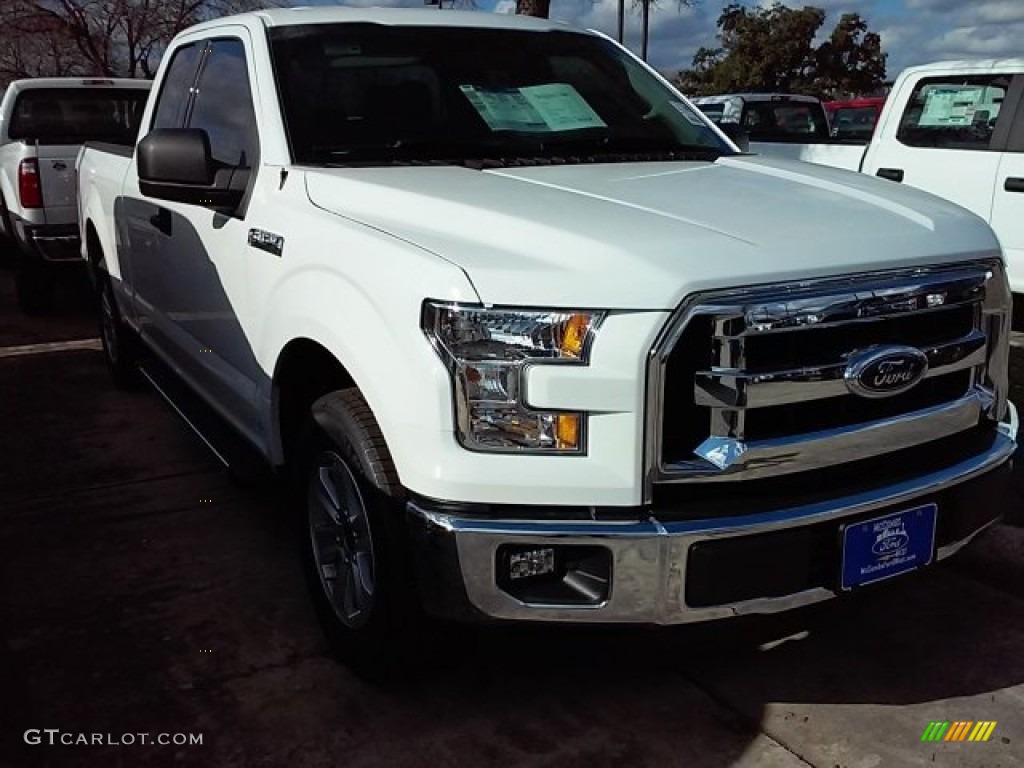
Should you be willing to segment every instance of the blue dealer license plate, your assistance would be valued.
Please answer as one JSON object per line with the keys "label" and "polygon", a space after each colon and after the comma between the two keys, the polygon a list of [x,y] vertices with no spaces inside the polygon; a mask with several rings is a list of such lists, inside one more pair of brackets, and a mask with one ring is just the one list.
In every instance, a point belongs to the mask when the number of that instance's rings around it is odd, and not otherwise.
{"label": "blue dealer license plate", "polygon": [[937,510],[937,504],[928,504],[916,508],[853,524],[843,528],[843,553],[841,585],[844,590],[878,581],[916,569],[931,562],[933,553]]}

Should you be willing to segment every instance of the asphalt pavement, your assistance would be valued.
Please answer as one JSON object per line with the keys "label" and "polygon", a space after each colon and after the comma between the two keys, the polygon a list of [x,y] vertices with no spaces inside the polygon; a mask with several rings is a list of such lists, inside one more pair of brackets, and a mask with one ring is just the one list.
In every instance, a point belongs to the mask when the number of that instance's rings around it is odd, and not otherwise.
{"label": "asphalt pavement", "polygon": [[[787,616],[683,629],[594,631],[446,626],[430,648],[422,675],[381,688],[358,680],[329,656],[304,593],[291,527],[268,484],[234,481],[155,393],[115,391],[106,378],[83,280],[68,279],[57,311],[45,318],[26,318],[14,306],[9,271],[0,270],[0,766],[400,766],[579,766],[815,766],[826,768],[893,766],[1023,766],[1024,753],[1024,527],[998,525],[949,562],[850,598]],[[921,742],[930,722],[996,722],[986,742]],[[1024,405],[1024,348],[1014,352],[1017,401]],[[1018,471],[1012,510],[1024,509],[1024,472]]]}

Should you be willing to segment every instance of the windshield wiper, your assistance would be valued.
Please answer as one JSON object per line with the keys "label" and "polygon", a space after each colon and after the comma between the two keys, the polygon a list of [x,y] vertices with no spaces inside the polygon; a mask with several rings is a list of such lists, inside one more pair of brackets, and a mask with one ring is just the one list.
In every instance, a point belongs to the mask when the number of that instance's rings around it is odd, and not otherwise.
{"label": "windshield wiper", "polygon": [[330,147],[316,148],[316,153],[329,166],[347,166],[385,163],[389,164],[468,165],[475,168],[506,167],[513,165],[570,164],[602,162],[681,161],[709,161],[731,152],[723,148],[675,143],[661,139],[641,137],[574,137],[516,132],[482,139],[463,140],[429,137],[408,137],[375,144],[357,144],[344,147]]}
{"label": "windshield wiper", "polygon": [[336,147],[317,149],[318,154],[333,162],[359,161],[381,159],[401,161],[424,160],[463,159],[537,153],[541,148],[540,143],[521,140],[511,141],[505,138],[462,140],[428,137],[405,137],[393,141],[370,144],[355,144],[344,147]]}

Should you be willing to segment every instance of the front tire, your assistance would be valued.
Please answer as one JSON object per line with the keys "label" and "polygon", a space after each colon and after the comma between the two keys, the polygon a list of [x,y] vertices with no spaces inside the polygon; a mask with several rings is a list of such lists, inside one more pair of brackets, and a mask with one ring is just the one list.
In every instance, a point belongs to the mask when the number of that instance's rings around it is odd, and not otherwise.
{"label": "front tire", "polygon": [[323,396],[313,406],[311,419],[303,436],[297,473],[297,516],[305,575],[317,616],[334,653],[355,673],[373,680],[385,680],[411,667],[413,642],[421,625],[404,524],[404,496],[384,440],[368,405],[356,389],[345,389]]}

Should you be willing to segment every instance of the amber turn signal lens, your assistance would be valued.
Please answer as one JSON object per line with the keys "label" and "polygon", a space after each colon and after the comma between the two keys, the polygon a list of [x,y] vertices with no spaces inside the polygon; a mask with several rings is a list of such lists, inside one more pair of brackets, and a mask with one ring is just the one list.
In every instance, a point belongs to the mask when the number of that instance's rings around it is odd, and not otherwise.
{"label": "amber turn signal lens", "polygon": [[579,416],[575,414],[558,414],[556,431],[557,445],[558,449],[575,449],[579,447]]}
{"label": "amber turn signal lens", "polygon": [[591,316],[584,314],[572,314],[565,325],[560,347],[562,354],[578,359],[582,357],[588,330],[590,326]]}

